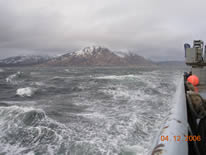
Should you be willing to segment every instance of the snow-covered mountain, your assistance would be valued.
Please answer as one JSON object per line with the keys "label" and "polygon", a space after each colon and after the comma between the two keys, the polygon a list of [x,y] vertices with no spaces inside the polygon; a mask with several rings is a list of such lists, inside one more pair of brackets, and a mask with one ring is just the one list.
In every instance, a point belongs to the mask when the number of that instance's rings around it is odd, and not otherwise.
{"label": "snow-covered mountain", "polygon": [[102,47],[98,46],[90,46],[92,47],[87,47],[82,49],[78,51],[72,52],[59,56],[55,57],[43,56],[34,56],[36,55],[28,56],[21,56],[11,57],[1,60],[0,61],[0,66],[28,66],[32,65],[51,66],[149,66],[154,65],[154,63],[136,54],[127,53],[127,54],[123,52],[113,52],[107,48]]}
{"label": "snow-covered mountain", "polygon": [[98,46],[90,46],[92,47],[87,47],[82,49],[78,51],[72,52],[50,60],[43,65],[56,66],[132,66],[147,66],[154,65],[154,63],[138,55],[134,54],[126,54],[119,52],[113,52],[107,48],[102,47]]}
{"label": "snow-covered mountain", "polygon": [[41,56],[31,55],[29,56],[17,56],[11,57],[4,59],[0,60],[0,66],[23,66],[34,65],[44,63],[52,58],[48,56]]}

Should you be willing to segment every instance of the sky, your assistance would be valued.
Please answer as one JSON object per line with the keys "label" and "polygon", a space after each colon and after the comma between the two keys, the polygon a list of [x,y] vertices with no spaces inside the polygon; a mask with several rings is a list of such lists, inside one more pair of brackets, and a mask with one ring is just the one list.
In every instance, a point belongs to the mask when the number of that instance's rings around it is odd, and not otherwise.
{"label": "sky", "polygon": [[184,60],[184,55],[183,44],[186,42],[191,43],[196,39],[206,40],[206,22],[205,18],[206,12],[206,1],[202,0],[0,0],[0,58],[18,55],[57,55],[81,49],[87,46],[98,45],[117,51],[131,51],[150,59],[159,61],[174,60]]}

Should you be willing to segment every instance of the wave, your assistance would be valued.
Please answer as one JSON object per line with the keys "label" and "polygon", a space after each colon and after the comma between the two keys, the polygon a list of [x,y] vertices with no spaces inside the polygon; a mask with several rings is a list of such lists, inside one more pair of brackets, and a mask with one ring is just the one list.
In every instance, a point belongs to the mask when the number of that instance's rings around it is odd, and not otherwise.
{"label": "wave", "polygon": [[32,76],[35,75],[39,75],[41,73],[39,72],[30,72],[31,77]]}
{"label": "wave", "polygon": [[129,75],[112,75],[104,76],[94,77],[97,79],[111,79],[122,80],[126,78],[138,78],[139,76],[140,75],[131,74]]}
{"label": "wave", "polygon": [[65,72],[70,72],[70,70],[69,69],[65,69]]}
{"label": "wave", "polygon": [[[47,96],[50,93],[61,94],[61,95],[39,101],[29,102],[24,100],[24,98],[17,98],[21,101],[2,101],[2,107],[0,104],[0,154],[35,154],[69,154],[73,155],[92,154],[106,154],[110,155],[127,154],[146,154],[149,147],[155,134],[163,120],[170,111],[170,100],[175,89],[175,84],[178,78],[178,74],[170,74],[170,72],[153,71],[151,72],[144,72],[129,74],[134,72],[126,72],[130,75],[110,75],[103,76],[103,73],[94,75],[90,77],[88,75],[80,76],[69,75],[76,80],[74,85],[62,86],[58,80],[69,78],[64,74],[57,74],[53,75],[48,79],[29,79],[16,90],[17,95],[24,97],[28,97],[33,95],[33,99],[39,99],[39,95],[43,90]],[[26,108],[22,106],[35,106],[42,107],[48,110],[48,116],[42,109]],[[49,116],[61,121],[66,125],[61,124],[48,117]],[[80,113],[73,110],[83,108]],[[106,82],[100,79],[107,79],[110,81]],[[52,88],[47,84],[53,84]],[[36,80],[45,82],[35,82]],[[69,94],[70,90],[74,94]],[[48,102],[49,99],[53,102]],[[48,82],[47,80],[54,80]],[[29,100],[32,98],[26,98]],[[72,105],[70,108],[70,102]],[[19,105],[20,107],[13,105]]]}
{"label": "wave", "polygon": [[136,101],[141,101],[141,100],[143,101],[147,99],[145,98],[149,98],[152,97],[147,94],[143,92],[145,91],[138,90],[134,91],[120,85],[116,86],[111,86],[113,87],[109,86],[104,88],[105,89],[99,90],[102,92],[107,95],[112,96],[114,100],[122,100],[124,99]]}
{"label": "wave", "polygon": [[30,96],[34,95],[34,93],[39,89],[30,87],[24,87],[26,88],[21,88],[17,89],[16,94],[22,97],[32,97]]}
{"label": "wave", "polygon": [[65,79],[69,79],[74,77],[67,77],[59,76],[55,76],[52,78],[50,79],[52,80]]}
{"label": "wave", "polygon": [[1,107],[0,110],[0,153],[7,154],[22,154],[55,154],[62,153],[59,151],[63,148],[64,144],[64,140],[67,136],[66,128],[64,125],[57,122],[47,117],[44,111],[40,109],[29,108],[14,106],[8,107]]}
{"label": "wave", "polygon": [[4,101],[0,101],[0,106],[6,106],[19,105],[33,105],[37,103],[36,101],[28,101],[30,100],[22,101],[6,101],[2,100]]}
{"label": "wave", "polygon": [[18,71],[17,73],[10,75],[6,78],[6,82],[9,83],[14,84],[18,84],[20,81],[17,80],[22,77],[23,73],[23,72]]}
{"label": "wave", "polygon": [[47,85],[43,82],[32,82],[31,85],[40,86],[44,86]]}
{"label": "wave", "polygon": [[4,72],[4,70],[0,68],[0,72]]}
{"label": "wave", "polygon": [[109,76],[101,77],[101,79],[118,79],[133,78],[132,80],[128,80],[126,86],[122,83],[113,85],[110,83],[106,86],[99,90],[99,91],[104,93],[105,94],[110,95],[116,100],[126,99],[135,101],[135,100],[139,101],[142,100],[142,101],[154,99],[155,101],[159,99],[160,97],[165,98],[169,96],[172,96],[172,93],[174,93],[177,87],[177,79],[180,79],[181,74],[179,73],[172,74],[168,73],[163,74],[162,72],[158,71],[153,71],[151,72],[147,72],[137,75],[114,76]]}
{"label": "wave", "polygon": [[[119,133],[127,135],[129,136],[124,137],[132,144],[124,147],[126,148],[121,151],[125,154],[128,150],[128,154],[141,154],[141,153],[145,154],[147,153],[152,140],[157,131],[161,125],[163,120],[167,116],[170,111],[172,103],[171,103],[173,95],[177,87],[177,81],[181,75],[179,72],[175,73],[165,72],[163,73],[159,71],[155,71],[151,72],[146,72],[139,75],[135,76],[135,78],[130,80],[125,79],[124,81],[119,82],[109,83],[105,86],[98,90],[108,96],[109,102],[112,101],[110,104],[111,108],[118,109],[118,111],[112,111],[113,114],[119,117],[122,122],[128,124],[122,127],[121,124],[117,124],[121,127],[126,128]],[[109,76],[110,79],[122,79],[118,76]],[[144,149],[142,150],[141,146],[144,146]],[[102,108],[106,109],[106,105]],[[121,120],[127,120],[124,122]],[[108,79],[108,76],[105,77]],[[129,152],[134,152],[130,153]]]}

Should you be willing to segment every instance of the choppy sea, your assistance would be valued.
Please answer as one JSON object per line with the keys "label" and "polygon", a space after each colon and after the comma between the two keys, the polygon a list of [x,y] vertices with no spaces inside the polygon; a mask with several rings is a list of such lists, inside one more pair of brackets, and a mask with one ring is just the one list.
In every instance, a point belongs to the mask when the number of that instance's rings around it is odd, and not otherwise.
{"label": "choppy sea", "polygon": [[142,155],[147,154],[150,150],[155,137],[165,119],[168,115],[171,109],[172,101],[179,80],[183,73],[183,69],[167,68],[160,67],[152,68],[125,68],[115,67],[111,68],[97,67],[93,68],[55,67],[48,68],[26,67],[16,68],[0,68],[0,155],[6,154],[11,155],[15,154],[56,155],[123,155],[133,152],[138,155]]}

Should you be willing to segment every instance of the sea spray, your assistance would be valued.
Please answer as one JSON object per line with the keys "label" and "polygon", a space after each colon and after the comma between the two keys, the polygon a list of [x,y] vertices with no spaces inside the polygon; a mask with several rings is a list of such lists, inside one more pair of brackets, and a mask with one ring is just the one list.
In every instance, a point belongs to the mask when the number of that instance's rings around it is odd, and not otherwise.
{"label": "sea spray", "polygon": [[30,96],[34,95],[34,93],[39,89],[30,87],[24,87],[26,88],[21,88],[17,89],[16,94],[22,97],[32,97]]}

